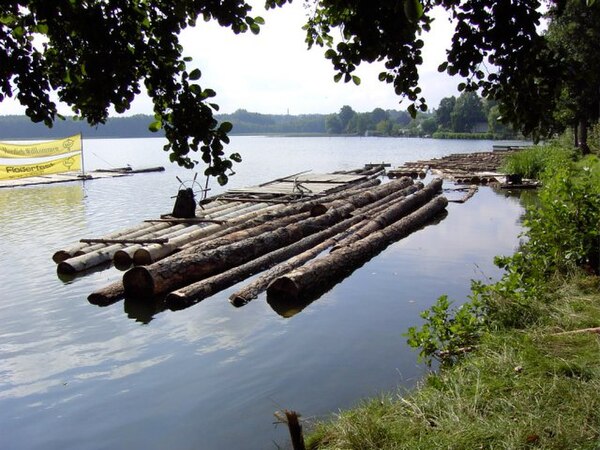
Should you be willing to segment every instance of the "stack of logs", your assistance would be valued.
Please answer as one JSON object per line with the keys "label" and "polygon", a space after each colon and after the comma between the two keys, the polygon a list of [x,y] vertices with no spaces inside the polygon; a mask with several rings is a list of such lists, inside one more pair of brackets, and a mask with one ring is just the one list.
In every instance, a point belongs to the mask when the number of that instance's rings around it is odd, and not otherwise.
{"label": "stack of logs", "polygon": [[[352,188],[317,199],[286,205],[268,205],[235,217],[224,224],[216,223],[197,228],[194,239],[185,243],[173,243],[178,237],[170,238],[168,244],[158,243],[144,247],[147,256],[136,260],[138,248],[133,253],[133,260],[147,265],[134,267],[126,272],[121,280],[91,294],[88,298],[91,303],[102,305],[111,304],[123,297],[142,300],[162,297],[170,309],[182,309],[210,296],[255,274],[266,271],[249,284],[229,297],[232,303],[239,306],[249,301],[265,290],[271,295],[284,295],[289,298],[297,298],[311,291],[313,287],[352,270],[386,248],[389,244],[404,237],[430,222],[444,211],[447,204],[446,198],[440,195],[442,183],[438,178],[425,186],[405,177],[383,184],[376,180],[369,180]],[[152,229],[158,236],[164,222],[145,226],[139,233]],[[179,245],[177,253],[163,257],[173,249],[163,250],[168,245]]]}
{"label": "stack of logs", "polygon": [[460,184],[488,184],[498,182],[497,177],[504,175],[498,173],[507,155],[514,151],[505,151],[503,152],[482,152],[453,154],[442,157],[429,160],[422,160],[414,162],[407,162],[402,166],[388,171],[388,177],[393,178],[405,176],[409,176],[413,178],[419,177],[423,178],[429,170],[436,174],[455,181]]}

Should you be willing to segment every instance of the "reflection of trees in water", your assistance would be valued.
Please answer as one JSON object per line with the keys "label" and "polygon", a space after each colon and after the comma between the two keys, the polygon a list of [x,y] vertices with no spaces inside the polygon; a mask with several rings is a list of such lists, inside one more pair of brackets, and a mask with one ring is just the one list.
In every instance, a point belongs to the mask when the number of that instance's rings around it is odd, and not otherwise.
{"label": "reflection of trees in water", "polygon": [[42,187],[32,187],[10,188],[0,189],[0,209],[3,213],[0,218],[3,222],[8,220],[12,221],[22,218],[29,218],[35,215],[37,211],[46,211],[50,208],[53,208],[53,213],[52,220],[58,220],[63,219],[72,221],[77,219],[72,215],[85,210],[82,201],[85,195],[83,186],[81,182],[67,184],[55,185],[46,185]]}

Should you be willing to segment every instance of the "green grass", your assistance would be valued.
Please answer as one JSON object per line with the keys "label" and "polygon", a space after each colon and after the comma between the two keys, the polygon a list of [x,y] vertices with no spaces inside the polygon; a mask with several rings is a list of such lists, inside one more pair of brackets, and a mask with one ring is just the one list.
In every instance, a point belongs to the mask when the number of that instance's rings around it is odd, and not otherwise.
{"label": "green grass", "polygon": [[534,179],[539,179],[547,168],[559,165],[573,160],[574,152],[558,145],[551,144],[542,146],[536,146],[518,151],[507,156],[500,170],[505,173],[514,174],[518,174],[525,178]]}
{"label": "green grass", "polygon": [[308,448],[317,449],[515,449],[600,449],[600,335],[591,333],[571,334],[556,334],[563,331],[600,326],[600,277],[575,278],[557,285],[557,299],[545,308],[545,312],[536,325],[526,330],[504,330],[486,334],[475,351],[457,364],[430,376],[415,391],[393,393],[365,402],[356,408],[341,413],[330,421],[318,424],[308,440]]}

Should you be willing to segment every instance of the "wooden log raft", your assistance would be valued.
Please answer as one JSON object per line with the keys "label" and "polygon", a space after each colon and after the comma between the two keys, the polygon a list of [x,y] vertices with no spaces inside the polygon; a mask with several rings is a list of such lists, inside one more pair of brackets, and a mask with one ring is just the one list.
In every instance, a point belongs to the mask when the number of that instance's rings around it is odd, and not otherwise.
{"label": "wooden log raft", "polygon": [[409,179],[400,179],[377,187],[372,190],[349,197],[345,204],[320,216],[303,220],[269,232],[211,250],[198,252],[194,251],[182,252],[145,267],[134,267],[124,274],[123,280],[126,296],[137,298],[159,295],[202,279],[259,257],[276,249],[290,244],[348,217],[352,211],[375,201],[413,182]]}
{"label": "wooden log raft", "polygon": [[296,299],[312,290],[317,286],[325,282],[348,272],[381,251],[391,243],[406,236],[425,224],[445,209],[447,202],[445,197],[439,196],[415,212],[403,218],[391,225],[363,239],[353,243],[297,269],[275,280],[267,289],[267,295],[275,297],[284,296]]}
{"label": "wooden log raft", "polygon": [[[343,191],[327,195],[318,199],[310,200],[299,203],[292,204],[288,206],[274,205],[254,214],[241,216],[233,220],[229,220],[226,226],[218,228],[216,226],[211,234],[189,242],[181,247],[182,251],[189,250],[196,246],[196,251],[200,248],[199,245],[231,233],[258,226],[266,222],[275,220],[279,218],[295,215],[309,211],[313,217],[327,212],[325,207],[322,211],[315,211],[313,207],[321,205],[322,202],[331,201],[348,197],[357,194],[380,184],[380,181],[375,179],[364,180]],[[149,264],[141,259],[136,261],[136,264]],[[153,256],[154,260],[162,259]]]}
{"label": "wooden log raft", "polygon": [[[372,204],[355,211],[352,217],[333,226],[282,249],[277,250],[252,261],[179,290],[167,297],[168,306],[172,309],[180,309],[191,305],[214,293],[231,285],[267,267],[271,266],[282,258],[286,259],[308,247],[314,245],[327,237],[336,235],[356,223],[365,219],[362,214],[373,211],[372,207],[412,193],[423,186],[419,183],[393,193],[386,197]],[[289,213],[298,213],[284,222],[279,222],[280,226],[299,220],[309,212],[299,213],[309,208],[314,202],[302,206],[298,205],[277,210],[271,209],[272,213],[264,213],[253,220],[245,220],[236,227],[230,227],[212,235],[219,238],[229,236],[249,228],[254,228],[275,220],[281,216],[290,218]],[[107,305],[124,296],[124,290],[122,282],[118,282],[94,292],[87,298],[92,304]],[[200,239],[198,243],[212,244],[210,248],[225,244],[219,239],[207,240]],[[117,264],[117,255],[130,249],[125,249],[116,253],[114,259]],[[344,196],[337,194],[326,198],[340,198]],[[338,241],[332,240],[325,248],[329,247]],[[372,187],[378,183],[368,183]],[[239,220],[244,218],[249,215],[240,216]]]}

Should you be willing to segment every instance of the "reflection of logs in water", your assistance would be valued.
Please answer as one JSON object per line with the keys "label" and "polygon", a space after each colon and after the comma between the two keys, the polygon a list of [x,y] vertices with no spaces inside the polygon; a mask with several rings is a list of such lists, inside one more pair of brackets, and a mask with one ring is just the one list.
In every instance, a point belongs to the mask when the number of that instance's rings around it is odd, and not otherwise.
{"label": "reflection of logs in water", "polygon": [[438,214],[445,209],[447,202],[446,197],[438,197],[410,215],[403,218],[391,225],[362,239],[312,262],[290,273],[275,280],[269,287],[267,292],[270,297],[285,296],[292,298],[298,298],[323,283],[340,275],[367,260],[384,249],[390,243],[408,235],[431,220]]}

